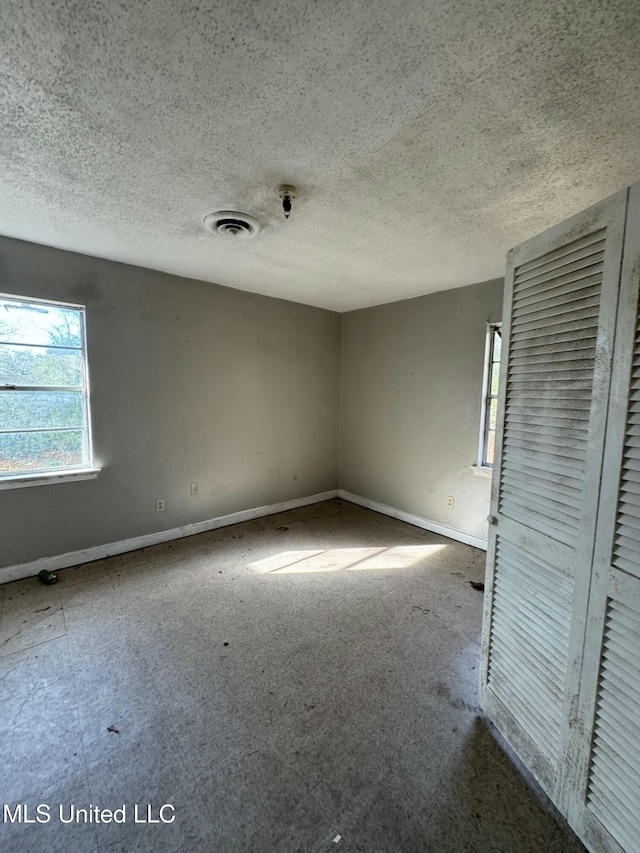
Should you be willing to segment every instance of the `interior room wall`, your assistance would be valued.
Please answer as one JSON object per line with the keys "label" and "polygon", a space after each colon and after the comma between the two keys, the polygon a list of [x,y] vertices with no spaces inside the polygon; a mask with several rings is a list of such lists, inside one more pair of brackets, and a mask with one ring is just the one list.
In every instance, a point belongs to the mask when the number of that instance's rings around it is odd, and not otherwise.
{"label": "interior room wall", "polygon": [[[486,326],[501,319],[503,280],[497,280],[343,314],[340,471],[341,489],[416,516],[486,540],[491,478],[475,468],[478,450]],[[454,497],[454,509],[447,509],[447,496]]]}
{"label": "interior room wall", "polygon": [[[96,480],[54,484],[0,491],[0,568],[215,518],[236,511],[314,495],[337,487],[340,334],[341,318],[337,313],[7,238],[0,238],[0,293],[86,304],[88,351],[95,460],[103,469]],[[165,512],[155,512],[157,498],[165,499]],[[190,483],[199,483],[199,496],[190,495]]]}

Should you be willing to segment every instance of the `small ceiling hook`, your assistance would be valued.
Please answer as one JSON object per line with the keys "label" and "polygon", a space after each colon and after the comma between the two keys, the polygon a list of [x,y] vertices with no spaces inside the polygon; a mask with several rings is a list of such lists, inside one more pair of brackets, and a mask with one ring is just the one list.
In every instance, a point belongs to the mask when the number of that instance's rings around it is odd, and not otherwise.
{"label": "small ceiling hook", "polygon": [[285,219],[289,218],[292,208],[292,202],[296,197],[297,191],[295,187],[291,185],[284,184],[279,187],[278,196],[282,202]]}

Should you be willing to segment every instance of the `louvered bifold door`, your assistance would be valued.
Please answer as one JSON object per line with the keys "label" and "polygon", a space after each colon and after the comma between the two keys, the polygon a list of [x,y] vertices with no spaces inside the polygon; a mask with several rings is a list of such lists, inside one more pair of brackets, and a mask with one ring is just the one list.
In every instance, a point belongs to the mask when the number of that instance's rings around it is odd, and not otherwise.
{"label": "louvered bifold door", "polygon": [[594,540],[627,196],[626,190],[509,252],[507,265],[496,462],[493,478],[483,636],[482,706],[562,811],[566,811],[565,760],[570,744],[570,714],[576,707]]}
{"label": "louvered bifold door", "polygon": [[640,184],[630,189],[623,259],[615,351],[592,580],[579,709],[575,725],[578,760],[569,762],[576,767],[575,795],[570,802],[570,822],[591,850],[603,853],[614,851],[640,853],[640,311],[639,296],[640,264]]}

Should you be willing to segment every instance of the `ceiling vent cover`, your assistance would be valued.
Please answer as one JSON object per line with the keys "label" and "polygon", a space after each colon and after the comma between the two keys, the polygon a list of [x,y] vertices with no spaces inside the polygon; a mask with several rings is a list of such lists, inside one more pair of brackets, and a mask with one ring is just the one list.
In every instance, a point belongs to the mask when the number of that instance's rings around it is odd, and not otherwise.
{"label": "ceiling vent cover", "polygon": [[207,215],[204,219],[204,224],[207,229],[213,233],[231,239],[247,239],[257,234],[261,227],[259,222],[251,216],[240,212],[234,211],[224,210]]}

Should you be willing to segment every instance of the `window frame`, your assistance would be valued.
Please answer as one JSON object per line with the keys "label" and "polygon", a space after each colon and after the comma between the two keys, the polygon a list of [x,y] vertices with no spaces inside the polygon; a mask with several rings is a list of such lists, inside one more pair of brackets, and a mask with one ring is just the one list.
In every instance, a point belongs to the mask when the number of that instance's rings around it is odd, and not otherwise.
{"label": "window frame", "polygon": [[491,472],[494,466],[494,462],[487,462],[486,457],[490,427],[490,419],[491,401],[498,398],[498,394],[491,394],[491,377],[493,365],[497,362],[493,358],[495,350],[495,335],[499,333],[501,341],[502,322],[488,322],[485,339],[485,350],[483,372],[482,397],[479,440],[477,464],[477,468],[483,470]]}
{"label": "window frame", "polygon": [[[78,466],[60,466],[16,471],[0,472],[0,489],[13,488],[30,485],[38,485],[50,482],[66,482],[78,479],[94,479],[101,469],[94,464],[93,445],[86,326],[86,305],[6,293],[0,293],[0,300],[29,305],[46,305],[58,308],[76,311],[79,315],[80,347],[63,347],[50,344],[15,342],[15,345],[53,349],[79,349],[81,354],[82,370],[82,386],[38,385],[25,385],[8,383],[0,384],[0,390],[9,390],[19,392],[78,392],[82,393],[83,433],[83,453],[85,464]],[[54,428],[41,430],[25,428],[24,430],[0,430],[0,434],[8,434],[12,432],[38,432],[64,431],[66,428]],[[11,346],[13,342],[3,341],[0,346]]]}

